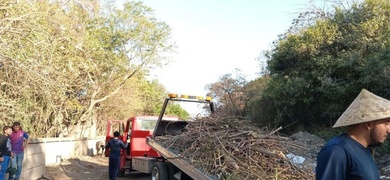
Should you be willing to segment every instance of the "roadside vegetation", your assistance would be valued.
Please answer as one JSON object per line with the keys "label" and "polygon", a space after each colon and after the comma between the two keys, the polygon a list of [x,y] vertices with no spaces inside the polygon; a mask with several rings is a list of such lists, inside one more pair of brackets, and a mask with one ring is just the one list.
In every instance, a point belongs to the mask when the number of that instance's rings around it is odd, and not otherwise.
{"label": "roadside vegetation", "polygon": [[[171,40],[171,30],[169,25],[155,17],[153,10],[139,2],[129,1],[120,6],[113,1],[55,1],[0,0],[0,125],[10,124],[14,120],[21,121],[25,129],[34,137],[81,136],[92,136],[101,134],[108,119],[127,119],[130,115],[145,114],[158,114],[167,90],[156,80],[146,78],[153,70],[171,62],[169,55],[175,51],[175,45]],[[384,98],[390,99],[390,2],[386,0],[341,1],[326,2],[322,9],[314,5],[299,13],[292,23],[291,28],[275,40],[271,49],[261,53],[258,64],[264,66],[257,79],[250,81],[246,80],[245,73],[239,70],[235,73],[222,75],[218,81],[207,85],[205,89],[214,99],[218,114],[251,121],[260,127],[265,127],[270,130],[281,128],[278,132],[289,135],[299,131],[306,131],[317,135],[327,140],[343,130],[330,128],[363,87]],[[187,118],[189,114],[179,106],[173,104],[167,112]]]}
{"label": "roadside vegetation", "polygon": [[[171,29],[167,24],[158,20],[151,9],[140,2],[127,2],[118,7],[115,1],[70,1],[56,0],[52,1],[8,0],[0,0],[0,107],[0,125],[8,124],[16,120],[21,122],[25,130],[29,132],[33,137],[47,137],[66,136],[70,137],[95,136],[97,129],[98,134],[104,129],[107,119],[126,119],[131,114],[139,113],[156,114],[163,101],[165,90],[163,86],[156,81],[149,81],[146,77],[154,69],[170,62],[169,54],[174,51],[175,44],[170,40]],[[182,115],[186,115],[183,109],[175,107],[175,111]]]}
{"label": "roadside vegetation", "polygon": [[265,62],[264,69],[256,80],[247,82],[241,72],[221,76],[219,81],[211,84],[206,87],[210,94],[220,100],[217,108],[224,113],[229,113],[236,116],[242,116],[262,126],[266,126],[272,129],[283,127],[281,132],[289,134],[299,131],[305,131],[319,135],[327,139],[341,132],[341,129],[330,129],[338,118],[354,99],[361,90],[365,88],[382,97],[390,100],[390,27],[388,23],[390,19],[390,2],[385,0],[367,0],[363,1],[346,1],[328,2],[326,8],[313,7],[304,12],[299,13],[289,30],[274,41],[272,49],[263,53],[259,58],[260,62]]}

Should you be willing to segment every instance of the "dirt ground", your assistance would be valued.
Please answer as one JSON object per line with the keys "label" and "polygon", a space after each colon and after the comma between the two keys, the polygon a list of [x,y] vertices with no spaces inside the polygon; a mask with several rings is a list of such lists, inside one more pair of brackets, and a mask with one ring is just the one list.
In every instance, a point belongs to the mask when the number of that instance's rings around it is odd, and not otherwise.
{"label": "dirt ground", "polygon": [[75,179],[84,180],[104,180],[108,179],[108,158],[97,156],[82,156],[80,157],[76,157],[64,160],[58,165],[50,165],[46,167],[46,172],[44,177],[51,180],[77,180]]}
{"label": "dirt ground", "polygon": [[[99,155],[97,156],[86,156],[74,157],[69,159],[63,160],[60,164],[56,165],[50,165],[46,167],[46,172],[43,179],[58,180],[108,180],[108,157],[102,157]],[[151,176],[143,173],[133,172],[126,172],[126,175],[123,177],[118,177],[118,180],[132,179],[133,180],[150,180]]]}

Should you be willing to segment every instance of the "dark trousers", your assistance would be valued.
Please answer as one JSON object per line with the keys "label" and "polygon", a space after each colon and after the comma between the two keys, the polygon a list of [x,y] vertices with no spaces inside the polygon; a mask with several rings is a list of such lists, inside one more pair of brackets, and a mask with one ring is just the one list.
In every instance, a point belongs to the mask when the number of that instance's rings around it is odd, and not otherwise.
{"label": "dark trousers", "polygon": [[116,180],[117,178],[117,174],[119,169],[120,157],[121,156],[113,157],[110,156],[109,159],[109,179],[112,180]]}

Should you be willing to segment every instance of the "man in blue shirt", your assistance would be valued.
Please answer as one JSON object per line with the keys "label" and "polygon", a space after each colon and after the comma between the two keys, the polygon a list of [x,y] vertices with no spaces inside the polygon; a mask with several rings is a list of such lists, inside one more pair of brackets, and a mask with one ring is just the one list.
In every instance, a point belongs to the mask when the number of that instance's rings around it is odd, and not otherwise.
{"label": "man in blue shirt", "polygon": [[341,127],[348,126],[347,132],[336,137],[327,142],[319,153],[317,158],[316,177],[317,180],[344,180],[348,179],[359,180],[379,180],[379,172],[370,150],[375,147],[379,146],[384,143],[390,131],[390,101],[380,97],[364,89],[363,89],[343,114],[342,114],[333,127]]}
{"label": "man in blue shirt", "polygon": [[106,145],[105,148],[110,150],[109,159],[109,179],[112,180],[116,180],[119,167],[120,159],[121,149],[126,149],[127,145],[124,144],[123,141],[119,140],[118,138],[120,134],[118,131],[113,132],[114,138],[109,141]]}

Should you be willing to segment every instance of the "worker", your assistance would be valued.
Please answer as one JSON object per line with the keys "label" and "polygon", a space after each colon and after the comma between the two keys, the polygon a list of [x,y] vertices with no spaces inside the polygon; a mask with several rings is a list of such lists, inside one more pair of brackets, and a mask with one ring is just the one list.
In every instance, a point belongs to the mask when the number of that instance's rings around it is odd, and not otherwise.
{"label": "worker", "polygon": [[11,148],[11,141],[9,137],[12,132],[12,128],[9,126],[4,126],[3,129],[3,133],[4,134],[0,135],[0,151],[1,155],[0,162],[1,160],[0,171],[0,180],[4,180],[5,178],[6,170],[8,169],[9,163],[11,159],[13,156]]}
{"label": "worker", "polygon": [[376,95],[364,89],[360,93],[335,123],[333,127],[348,127],[346,132],[332,139],[326,143],[319,153],[317,158],[316,177],[317,180],[337,180],[356,179],[379,180],[379,171],[374,160],[372,153],[372,149],[384,143],[390,130],[390,101]]}
{"label": "worker", "polygon": [[12,128],[12,132],[10,136],[12,148],[12,153],[13,151],[14,156],[11,160],[12,166],[13,167],[17,169],[17,171],[15,175],[10,174],[9,179],[10,180],[19,180],[22,171],[24,156],[24,152],[26,149],[29,143],[29,137],[27,133],[23,131],[20,123],[18,122],[14,122]]}
{"label": "worker", "polygon": [[98,154],[100,153],[102,158],[104,155],[105,145],[105,141],[103,140],[96,142],[97,155]]}
{"label": "worker", "polygon": [[120,159],[121,149],[126,149],[127,145],[127,142],[126,145],[120,140],[118,138],[120,134],[118,131],[113,132],[114,138],[109,141],[104,148],[109,149],[109,179],[112,180],[116,180],[119,167]]}

